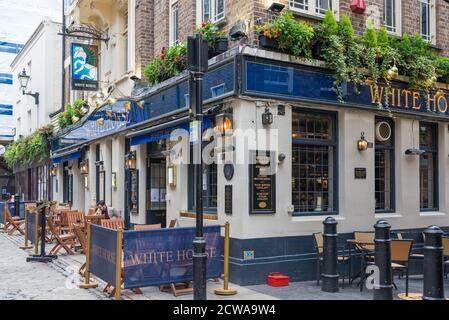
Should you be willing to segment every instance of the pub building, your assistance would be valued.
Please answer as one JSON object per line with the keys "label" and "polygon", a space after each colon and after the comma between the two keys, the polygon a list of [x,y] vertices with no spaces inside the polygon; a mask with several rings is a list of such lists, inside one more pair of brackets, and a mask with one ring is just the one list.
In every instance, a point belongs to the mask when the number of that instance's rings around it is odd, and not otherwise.
{"label": "pub building", "polygon": [[[369,84],[363,85],[359,94],[348,84],[343,85],[344,101],[339,103],[333,90],[333,76],[316,64],[300,63],[288,55],[244,46],[240,46],[209,60],[209,70],[204,79],[204,131],[218,132],[231,147],[223,148],[219,145],[209,149],[216,161],[203,165],[203,194],[206,225],[221,224],[228,220],[231,225],[230,281],[242,285],[265,283],[269,272],[282,272],[295,281],[315,279],[315,250],[311,234],[323,230],[323,219],[332,215],[338,222],[338,231],[342,239],[351,237],[354,231],[372,231],[376,220],[385,219],[397,230],[417,232],[430,225],[449,226],[449,127],[448,92],[443,88],[433,95],[409,88],[407,82],[393,81],[391,95],[381,84],[378,89]],[[183,73],[156,86],[135,88],[131,99],[121,99],[113,105],[104,105],[85,119],[54,137],[52,145],[54,199],[61,202],[71,201],[74,208],[85,212],[100,200],[121,211],[127,225],[161,223],[165,228],[172,219],[177,219],[181,227],[195,225],[195,184],[192,164],[176,162],[177,158],[190,159],[195,138],[180,136],[179,141],[171,141],[170,135],[175,130],[188,133],[190,127],[188,73]],[[204,149],[215,140],[209,133],[202,136]],[[236,143],[243,131],[246,141],[243,146]],[[275,143],[266,143],[266,136],[274,137]]]}

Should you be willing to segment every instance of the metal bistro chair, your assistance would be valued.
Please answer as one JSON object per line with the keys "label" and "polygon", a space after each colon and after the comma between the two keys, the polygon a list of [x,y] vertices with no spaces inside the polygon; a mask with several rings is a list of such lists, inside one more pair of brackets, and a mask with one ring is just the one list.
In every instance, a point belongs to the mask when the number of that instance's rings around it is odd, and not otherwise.
{"label": "metal bistro chair", "polygon": [[[391,266],[393,271],[399,271],[400,275],[405,271],[406,275],[406,296],[408,296],[409,286],[409,263],[412,249],[413,245],[413,240],[403,240],[395,239],[391,241],[391,262],[392,260]],[[393,282],[393,284],[397,290],[397,285]]]}
{"label": "metal bistro chair", "polygon": [[[313,234],[314,239],[314,243],[317,255],[316,270],[317,282],[317,286],[319,286],[320,282],[321,272],[323,261],[323,252],[324,240],[322,232],[318,232]],[[343,268],[345,264],[350,262],[350,256],[345,254],[345,250],[343,247],[343,251],[342,249],[343,254],[338,254],[338,264],[343,264]],[[342,277],[343,283],[344,286],[345,276],[344,268],[343,269]],[[348,270],[348,278],[349,276],[349,268]]]}

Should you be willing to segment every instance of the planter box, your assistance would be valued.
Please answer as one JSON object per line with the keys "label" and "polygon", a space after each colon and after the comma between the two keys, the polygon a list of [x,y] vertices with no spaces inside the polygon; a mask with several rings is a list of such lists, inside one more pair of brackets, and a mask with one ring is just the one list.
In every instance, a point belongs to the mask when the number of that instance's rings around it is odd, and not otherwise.
{"label": "planter box", "polygon": [[273,49],[277,51],[279,50],[279,45],[277,40],[275,39],[265,37],[263,34],[259,34],[259,42],[260,46],[269,49]]}
{"label": "planter box", "polygon": [[212,47],[209,51],[209,59],[214,57],[227,51],[228,51],[228,39],[225,37],[219,37],[221,38],[216,38],[213,40]]}

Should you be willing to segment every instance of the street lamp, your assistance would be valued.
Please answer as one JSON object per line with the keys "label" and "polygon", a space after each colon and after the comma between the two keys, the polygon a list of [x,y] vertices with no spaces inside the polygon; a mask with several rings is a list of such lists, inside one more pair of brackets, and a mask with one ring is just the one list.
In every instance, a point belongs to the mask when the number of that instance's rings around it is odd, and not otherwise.
{"label": "street lamp", "polygon": [[29,74],[28,76],[25,69],[25,67],[22,71],[18,76],[21,90],[23,95],[28,95],[34,97],[36,106],[37,105],[39,105],[39,94],[38,92],[32,93],[31,91],[29,92],[25,92],[26,89],[28,85],[30,78]]}

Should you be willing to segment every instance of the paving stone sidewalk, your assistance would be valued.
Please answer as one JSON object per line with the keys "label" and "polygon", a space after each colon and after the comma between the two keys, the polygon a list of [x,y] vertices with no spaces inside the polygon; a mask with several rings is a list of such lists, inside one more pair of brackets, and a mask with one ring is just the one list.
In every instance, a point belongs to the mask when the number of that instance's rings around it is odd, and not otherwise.
{"label": "paving stone sidewalk", "polygon": [[[93,281],[98,282],[100,286],[96,289],[83,290],[77,288],[76,284],[81,283],[84,279],[76,272],[85,260],[85,256],[81,254],[69,255],[62,252],[54,262],[46,264],[36,263],[26,263],[28,252],[19,248],[24,241],[22,236],[10,236],[0,233],[0,287],[0,299],[33,299],[66,300],[99,300],[110,299],[101,291],[106,284],[93,276]],[[238,290],[238,295],[226,297],[214,295],[214,290],[223,286],[222,282],[208,281],[207,292],[209,300],[341,300],[373,300],[373,292],[364,288],[362,293],[355,284],[343,286],[338,293],[328,293],[322,292],[320,287],[316,285],[316,281],[308,282],[293,282],[287,287],[276,288],[265,285],[250,286],[242,287],[233,284],[229,285]],[[143,294],[139,296],[130,290],[123,290],[122,298],[126,300],[193,300],[192,294],[176,297],[168,292],[161,292],[158,287],[142,288]],[[422,276],[411,276],[410,283],[410,293],[422,293],[422,287],[423,281]],[[394,278],[399,290],[394,290],[394,298],[399,299],[397,294],[405,292],[405,280]],[[445,279],[445,288],[446,296],[449,296],[449,279]]]}

